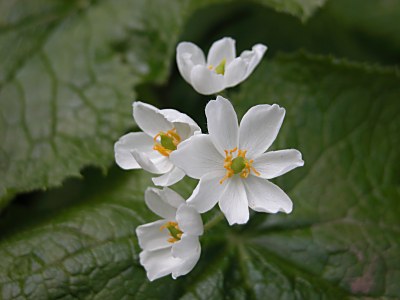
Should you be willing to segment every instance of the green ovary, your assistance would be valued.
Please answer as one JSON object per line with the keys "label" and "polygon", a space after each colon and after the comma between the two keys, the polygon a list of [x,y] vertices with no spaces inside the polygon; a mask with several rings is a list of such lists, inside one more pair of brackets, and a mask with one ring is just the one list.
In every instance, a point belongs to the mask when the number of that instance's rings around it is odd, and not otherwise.
{"label": "green ovary", "polygon": [[177,240],[180,240],[181,238],[181,236],[183,232],[174,226],[170,225],[169,225],[166,227],[170,233],[171,236]]}
{"label": "green ovary", "polygon": [[231,166],[230,166],[234,173],[235,174],[241,173],[243,169],[244,169],[246,165],[245,163],[245,159],[243,157],[239,156],[232,160],[232,162]]}
{"label": "green ovary", "polygon": [[165,149],[172,150],[172,151],[177,149],[176,145],[174,143],[172,138],[168,136],[163,134],[162,136],[161,134],[161,144]]}
{"label": "green ovary", "polygon": [[218,74],[224,75],[225,71],[226,58],[225,60],[224,58],[216,68],[215,66],[215,72]]}

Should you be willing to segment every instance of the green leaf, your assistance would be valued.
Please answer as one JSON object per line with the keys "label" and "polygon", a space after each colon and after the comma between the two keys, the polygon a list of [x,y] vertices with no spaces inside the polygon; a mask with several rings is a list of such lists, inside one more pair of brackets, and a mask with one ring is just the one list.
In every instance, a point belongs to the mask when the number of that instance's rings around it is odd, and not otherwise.
{"label": "green leaf", "polygon": [[308,0],[304,1],[300,0],[291,0],[287,1],[273,0],[261,0],[257,2],[260,2],[261,4],[265,4],[271,7],[280,12],[285,12],[301,18],[302,21],[306,21],[307,19],[311,17],[318,8],[323,6],[326,0]]}
{"label": "green leaf", "polygon": [[394,1],[376,0],[370,1],[356,0],[351,2],[344,0],[330,1],[326,7],[333,20],[340,20],[341,25],[349,29],[349,35],[359,42],[372,48],[370,51],[378,53],[394,61],[399,62],[400,43],[400,37],[398,33],[400,29],[400,23],[398,22],[400,14],[400,1]]}
{"label": "green leaf", "polygon": [[[127,0],[105,1],[56,1],[42,0],[38,1],[0,1],[0,59],[2,66],[0,73],[0,179],[0,209],[5,206],[16,193],[57,186],[67,177],[80,175],[81,168],[90,164],[105,168],[113,161],[113,144],[132,124],[130,104],[135,95],[132,89],[143,82],[161,83],[165,80],[177,40],[184,21],[194,10],[207,4],[231,1],[170,1],[167,6],[163,1]],[[284,6],[277,1],[260,1],[260,2],[306,18],[321,1],[289,1]]]}
{"label": "green leaf", "polygon": [[[216,39],[222,36],[235,36],[237,46],[240,51],[248,49],[256,43],[262,43],[270,47],[264,56],[269,59],[277,53],[286,52],[291,53],[300,49],[304,49],[308,52],[346,58],[355,61],[375,63],[390,65],[399,64],[400,42],[400,24],[398,20],[400,16],[400,1],[371,0],[367,1],[359,0],[354,1],[340,0],[329,1],[311,18],[304,25],[299,20],[288,15],[284,15],[259,5],[238,4],[225,10],[217,9],[211,7],[200,11],[190,18],[183,34],[183,39],[198,41],[204,46],[209,45]],[[198,23],[205,23],[199,28]]]}
{"label": "green leaf", "polygon": [[[0,186],[0,194],[26,191],[58,185],[67,176],[79,176],[79,171],[82,166],[92,163],[104,167],[108,165],[112,159],[112,145],[120,133],[132,122],[130,118],[131,87],[152,70],[146,60],[141,61],[140,50],[131,53],[133,59],[137,59],[142,69],[136,67],[134,74],[126,63],[122,63],[123,55],[115,45],[127,35],[130,28],[134,29],[135,22],[130,19],[134,13],[128,1],[103,2],[82,8],[78,2],[70,10],[54,8],[50,1],[35,4],[31,3],[26,7],[24,1],[2,4],[9,7],[4,18],[0,43],[5,46],[1,59],[8,62],[0,75],[1,83],[0,97],[1,113],[0,120],[2,124],[1,137],[0,175],[3,179]],[[158,47],[162,46],[162,40],[158,39]],[[170,29],[174,30],[172,22]]]}
{"label": "green leaf", "polygon": [[[202,254],[199,262],[191,273],[175,281],[168,277],[149,283],[138,261],[138,248],[134,230],[137,225],[158,219],[144,206],[143,191],[152,181],[142,171],[112,172],[104,179],[89,175],[92,180],[82,182],[83,187],[71,195],[73,187],[67,183],[66,188],[47,194],[49,204],[60,198],[74,198],[61,209],[54,208],[35,216],[35,210],[29,207],[23,209],[28,216],[17,221],[11,210],[2,228],[11,228],[10,224],[19,223],[0,242],[0,292],[3,298],[36,299],[44,298],[151,299],[265,299],[266,294],[272,299],[290,299],[399,298],[400,264],[398,257],[400,249],[399,225],[400,205],[399,159],[400,129],[399,75],[391,69],[374,68],[332,59],[301,54],[293,56],[280,56],[272,61],[264,62],[231,98],[240,116],[253,105],[264,103],[277,103],[286,108],[285,120],[274,146],[275,149],[296,148],[304,154],[305,166],[278,178],[275,182],[289,194],[294,203],[293,213],[272,215],[257,213],[252,214],[250,222],[244,226],[229,227],[225,220],[205,233],[202,239]],[[173,188],[186,197],[191,193],[194,182],[185,180]]]}

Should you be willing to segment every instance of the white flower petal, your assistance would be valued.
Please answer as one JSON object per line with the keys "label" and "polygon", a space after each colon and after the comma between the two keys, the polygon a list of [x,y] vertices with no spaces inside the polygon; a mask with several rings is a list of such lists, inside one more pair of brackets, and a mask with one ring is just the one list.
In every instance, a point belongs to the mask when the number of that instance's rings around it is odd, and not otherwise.
{"label": "white flower petal", "polygon": [[225,79],[223,75],[215,73],[215,72],[202,65],[198,65],[193,67],[191,74],[191,83],[194,89],[199,93],[205,95],[209,95],[217,93],[225,89]]}
{"label": "white flower petal", "polygon": [[252,158],[266,151],[274,141],[281,127],[285,114],[285,109],[275,104],[273,105],[258,105],[251,108],[248,111],[243,117],[240,124],[239,135],[240,133],[239,142],[239,148],[243,150],[247,150],[247,157]]}
{"label": "white flower petal", "polygon": [[181,259],[181,263],[175,269],[172,273],[172,277],[175,279],[180,276],[185,275],[191,271],[199,260],[201,252],[201,247],[198,238],[193,236],[183,234],[182,238],[179,242],[175,243],[172,247],[172,256]]}
{"label": "white flower petal", "polygon": [[188,259],[184,260],[176,267],[172,273],[172,277],[173,279],[177,279],[177,277],[185,275],[189,273],[194,268],[198,261],[200,257],[200,251],[199,251],[195,253]]}
{"label": "white flower petal", "polygon": [[205,134],[198,134],[179,144],[177,149],[170,154],[170,159],[174,165],[182,169],[190,177],[198,179],[204,175],[211,172],[218,171],[224,172],[223,164],[224,162],[224,157],[218,152],[213,143],[210,136]]}
{"label": "white flower petal", "polygon": [[187,259],[193,256],[193,254],[197,253],[200,251],[201,247],[198,236],[195,236],[184,233],[181,238],[181,240],[173,244],[171,249],[172,251],[172,256],[176,258],[185,259]]}
{"label": "white flower petal", "polygon": [[248,202],[244,185],[243,186],[242,179],[237,175],[226,180],[224,184],[226,187],[220,198],[219,203],[220,208],[230,225],[237,224],[245,224],[249,219],[249,215]]}
{"label": "white flower petal", "polygon": [[185,203],[185,201],[180,194],[179,194],[173,190],[167,187],[164,187],[162,190],[158,189],[158,192],[161,198],[167,203],[176,208],[177,208],[183,203]]}
{"label": "white flower petal", "polygon": [[244,51],[240,56],[246,63],[247,64],[247,68],[246,73],[243,79],[244,80],[252,73],[261,60],[263,56],[267,49],[266,45],[261,44],[257,44],[253,46],[251,51]]}
{"label": "white flower petal", "polygon": [[203,213],[212,209],[219,200],[220,196],[223,192],[226,186],[225,184],[220,184],[220,180],[225,176],[225,172],[221,171],[207,174],[201,178],[198,184],[192,194],[187,201],[187,203],[194,207],[199,213]]}
{"label": "white flower petal", "polygon": [[260,173],[261,178],[271,179],[277,177],[286,173],[293,169],[305,165],[301,154],[298,150],[294,149],[284,149],[286,150],[273,151],[267,152],[260,155],[255,158],[252,166]]}
{"label": "white flower petal", "polygon": [[179,207],[176,213],[176,220],[181,230],[186,234],[197,236],[202,235],[203,233],[203,223],[200,214],[192,207],[185,203],[180,206]]}
{"label": "white flower petal", "polygon": [[151,152],[153,145],[153,139],[144,133],[142,132],[135,132],[133,133],[129,133],[123,136],[116,142],[114,146],[115,158],[117,164],[123,169],[137,169],[141,168],[131,153],[132,149],[136,149],[141,152]]}
{"label": "white flower petal", "polygon": [[164,115],[167,120],[172,123],[173,123],[173,125],[177,130],[178,135],[180,136],[182,141],[185,140],[194,134],[201,133],[201,129],[200,128],[195,121],[185,114],[179,112],[179,111],[172,109],[162,109],[164,110],[160,110],[160,113]]}
{"label": "white flower petal", "polygon": [[265,179],[260,178],[255,176],[250,176],[244,181],[246,188],[246,190],[250,208],[254,210],[259,212],[276,213],[280,211],[287,213],[287,214],[291,212],[293,206],[292,202],[286,193],[279,188],[279,187]]}
{"label": "white flower petal", "polygon": [[235,58],[230,64],[226,66],[225,75],[224,73],[225,79],[225,84],[226,88],[235,86],[244,80],[247,73],[247,65],[244,60],[240,58]]}
{"label": "white flower petal", "polygon": [[157,279],[172,273],[178,266],[182,264],[182,260],[177,258],[173,258],[170,247],[163,249],[152,251],[142,251],[139,256],[141,265],[144,267],[147,273],[147,276],[150,281]]}
{"label": "white flower petal", "polygon": [[190,42],[182,42],[178,44],[176,52],[177,65],[180,72],[183,78],[189,83],[191,83],[191,74],[192,68],[196,65],[205,65],[205,57],[203,51],[196,45]]}
{"label": "white flower petal", "polygon": [[160,186],[170,186],[178,182],[182,179],[183,179],[185,175],[184,171],[176,167],[175,166],[172,170],[158,177],[153,177],[152,180],[155,185]]}
{"label": "white flower petal", "polygon": [[231,38],[227,37],[225,37],[213,43],[209,50],[207,58],[207,62],[208,66],[211,65],[215,68],[215,67],[219,65],[224,58],[226,61],[226,63],[230,63],[236,56],[235,40]]}
{"label": "white flower petal", "polygon": [[167,230],[160,230],[160,227],[166,223],[166,220],[161,220],[138,226],[136,229],[136,236],[137,234],[139,244],[142,249],[151,251],[166,248],[171,248],[172,244],[168,242],[169,235]]}
{"label": "white flower petal", "polygon": [[175,122],[173,124],[176,129],[177,133],[180,137],[181,138],[181,142],[187,139],[196,134],[200,134],[201,133],[201,129],[199,128],[197,129],[191,126],[190,126],[186,123]]}
{"label": "white flower petal", "polygon": [[149,104],[140,102],[133,102],[133,116],[138,126],[147,134],[152,137],[156,136],[160,131],[167,131],[173,128],[172,123],[167,120],[160,112],[160,110],[153,106]]}
{"label": "white flower petal", "polygon": [[210,136],[214,144],[221,153],[225,158],[224,150],[230,150],[238,146],[238,122],[236,113],[230,101],[220,96],[217,96],[216,100],[212,100],[208,102],[205,111],[207,119],[207,125]]}
{"label": "white flower petal", "polygon": [[148,154],[140,152],[136,150],[132,150],[131,152],[134,158],[141,167],[145,170],[151,173],[158,174],[163,174],[168,172],[173,169],[173,165],[168,158],[161,155],[160,155],[156,158],[151,158]]}
{"label": "white flower petal", "polygon": [[175,220],[177,209],[182,203],[185,203],[184,199],[178,194],[169,188],[165,188],[162,190],[156,188],[152,188],[148,187],[145,192],[145,202],[149,209],[159,216],[170,221]]}
{"label": "white flower petal", "polygon": [[174,208],[175,208],[175,213],[173,219],[174,221],[177,208],[183,203],[185,203],[185,201],[178,193],[171,189],[167,187],[162,188],[164,189],[152,188],[147,188],[150,189],[159,196],[162,201]]}

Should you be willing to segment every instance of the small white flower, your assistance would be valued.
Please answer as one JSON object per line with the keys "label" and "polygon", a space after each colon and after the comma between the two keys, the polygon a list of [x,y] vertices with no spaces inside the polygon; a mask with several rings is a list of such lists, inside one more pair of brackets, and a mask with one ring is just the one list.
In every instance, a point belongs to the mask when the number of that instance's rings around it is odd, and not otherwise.
{"label": "small white flower", "polygon": [[254,45],[251,51],[247,50],[241,53],[240,57],[236,57],[235,39],[225,37],[213,43],[209,51],[206,62],[204,52],[197,46],[190,42],[181,42],[177,47],[177,51],[176,55],[178,68],[182,76],[198,93],[206,95],[214,94],[227,88],[235,86],[245,80],[251,74],[262,58],[267,48],[265,45],[259,44]]}
{"label": "small white flower", "polygon": [[140,102],[133,102],[133,115],[134,119],[143,132],[137,132],[129,133],[121,137],[114,145],[115,159],[118,165],[124,169],[138,169],[142,168],[147,171],[156,174],[165,174],[161,176],[153,178],[154,184],[160,186],[168,186],[177,182],[183,178],[185,174],[182,170],[174,166],[168,156],[176,149],[178,144],[195,134],[201,133],[201,129],[191,118],[184,114],[172,109],[164,109],[160,110],[151,105]]}
{"label": "small white flower", "polygon": [[203,224],[200,215],[193,207],[189,206],[179,194],[168,188],[162,190],[154,188],[148,188],[145,193],[145,202],[152,212],[164,219],[136,227],[136,231],[139,241],[139,245],[143,250],[140,254],[140,262],[146,270],[148,279],[152,281],[161,277],[171,274],[174,279],[188,273],[193,269],[200,257],[201,249],[198,237],[203,234]]}
{"label": "small white flower", "polygon": [[179,145],[178,149],[170,156],[175,165],[183,169],[187,175],[201,180],[187,202],[194,207],[201,213],[208,211],[218,202],[230,225],[247,223],[249,216],[248,206],[255,211],[273,213],[281,211],[289,214],[292,210],[292,203],[289,197],[277,186],[267,180],[281,175],[297,167],[305,165],[300,152],[294,149],[265,152],[275,140],[284,118],[285,110],[277,105],[258,105],[251,108],[243,117],[239,128],[237,117],[232,104],[225,98],[218,96],[216,100],[210,101],[206,107],[207,124],[209,133],[196,135]]}

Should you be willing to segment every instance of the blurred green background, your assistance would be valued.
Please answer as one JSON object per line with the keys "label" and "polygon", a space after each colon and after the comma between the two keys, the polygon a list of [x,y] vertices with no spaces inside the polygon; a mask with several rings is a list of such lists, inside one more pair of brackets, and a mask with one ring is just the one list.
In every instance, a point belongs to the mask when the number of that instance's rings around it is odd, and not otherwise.
{"label": "blurred green background", "polygon": [[[400,83],[398,66],[400,59],[400,2],[396,0],[277,0],[235,1],[221,0],[193,1],[185,0],[49,1],[0,0],[0,299],[343,299],[352,298],[375,299],[400,299],[400,163]],[[151,183],[150,176],[142,171],[123,171],[114,165],[113,143],[125,133],[138,130],[133,122],[131,105],[134,100],[149,102],[161,108],[172,107],[188,114],[206,131],[204,107],[212,97],[199,95],[180,76],[175,64],[175,47],[179,41],[193,41],[206,52],[214,41],[226,35],[236,39],[238,53],[262,42],[269,47],[260,65],[247,81],[225,93],[241,117],[253,104],[276,103],[286,108],[286,118],[273,149],[297,148],[303,153],[305,166],[273,181],[289,194],[294,204],[293,214],[272,215],[253,213],[247,225],[230,227],[224,220],[203,236],[201,260],[191,273],[176,280],[167,277],[150,283],[138,261],[139,249],[134,231],[137,226],[157,219],[144,205],[143,192]],[[192,193],[196,180],[186,179],[172,187],[186,198]],[[212,216],[211,212],[203,216],[204,223]]]}

